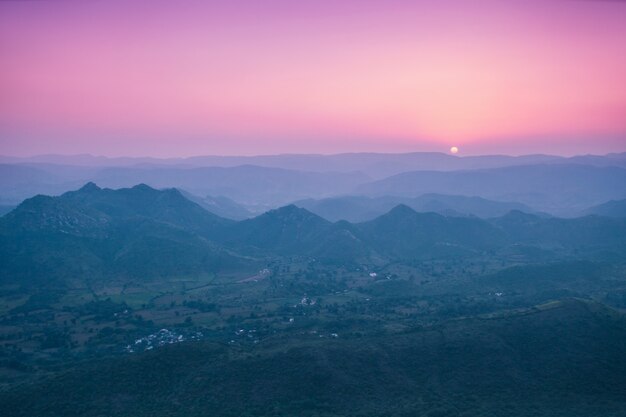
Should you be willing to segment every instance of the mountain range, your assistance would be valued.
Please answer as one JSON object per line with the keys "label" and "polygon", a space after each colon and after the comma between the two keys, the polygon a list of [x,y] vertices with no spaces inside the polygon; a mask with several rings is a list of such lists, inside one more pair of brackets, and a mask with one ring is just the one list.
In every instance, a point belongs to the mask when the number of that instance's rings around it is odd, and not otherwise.
{"label": "mountain range", "polygon": [[[382,214],[398,204],[406,204],[420,211],[435,211],[447,214],[472,215],[485,218],[500,216],[509,208],[530,212],[543,212],[558,216],[576,216],[593,206],[626,198],[626,154],[613,154],[602,156],[582,156],[567,158],[538,155],[515,157],[496,156],[460,157],[434,153],[398,154],[282,155],[258,157],[201,157],[182,160],[118,159],[83,157],[42,157],[26,159],[4,158],[5,163],[0,165],[0,205],[13,206],[36,194],[57,195],[75,189],[90,181],[109,188],[131,187],[141,182],[155,188],[178,188],[192,199],[220,216],[241,220],[291,203],[308,208],[330,220],[365,221]],[[477,199],[492,200],[491,207]]]}
{"label": "mountain range", "polygon": [[373,219],[387,212],[397,205],[403,204],[419,212],[434,212],[448,216],[474,216],[482,218],[499,217],[513,210],[534,213],[533,209],[524,204],[513,202],[505,202],[489,200],[479,197],[437,194],[431,193],[412,198],[408,197],[395,197],[391,196],[373,197],[360,196],[356,195],[332,197],[323,199],[310,199],[297,201],[292,204],[306,209],[331,221],[346,220],[350,222],[361,222]]}
{"label": "mountain range", "polygon": [[568,157],[541,154],[516,156],[499,155],[459,156],[435,152],[414,152],[410,153],[347,153],[330,155],[314,154],[291,154],[248,156],[196,156],[187,158],[105,157],[86,154],[80,155],[44,155],[29,157],[18,157],[0,156],[0,163],[13,164],[47,164],[89,167],[135,166],[220,167],[233,167],[245,165],[315,172],[362,172],[369,176],[378,179],[408,171],[423,170],[451,171],[495,168],[519,165],[529,165],[551,163],[579,164],[597,166],[615,166],[626,167],[626,153],[615,153],[604,155],[583,155]]}
{"label": "mountain range", "polygon": [[0,218],[0,405],[7,416],[179,416],[275,416],[279,415],[328,416],[528,416],[603,416],[624,414],[626,307],[626,218],[595,214],[567,219],[534,212],[527,206],[464,196],[427,195],[415,198],[348,196],[299,202],[330,217],[334,212],[363,217],[363,221],[330,220],[294,203],[230,220],[209,210],[232,213],[239,204],[225,198],[199,197],[174,188],[156,189],[144,183],[121,189],[102,188],[91,182],[57,196],[38,195],[27,199]]}
{"label": "mountain range", "polygon": [[438,193],[445,189],[447,194],[474,196],[503,201],[514,201],[526,204],[535,209],[558,215],[570,215],[590,206],[626,196],[626,169],[617,167],[599,167],[587,165],[551,164],[541,164],[481,170],[444,172],[436,171],[419,171],[402,173],[382,180],[360,185],[357,190],[361,194],[372,196],[392,195],[410,197],[414,197],[427,193]]}
{"label": "mountain range", "polygon": [[419,213],[402,203],[373,220],[357,223],[331,222],[305,209],[290,205],[241,221],[225,219],[207,211],[175,189],[157,190],[143,184],[119,190],[103,189],[89,182],[79,190],[66,193],[58,197],[38,196],[28,199],[0,219],[0,249],[3,260],[1,275],[5,279],[27,279],[44,270],[48,270],[48,278],[74,271],[83,276],[102,277],[118,274],[136,276],[139,270],[160,276],[204,272],[208,273],[239,268],[253,268],[269,256],[298,256],[316,258],[323,262],[350,264],[362,262],[377,263],[403,259],[450,258],[477,254],[522,244],[562,253],[581,251],[578,256],[586,256],[604,250],[619,254],[626,248],[626,219],[593,216],[571,219],[552,218],[516,211],[488,220],[472,217],[445,216],[435,213]]}

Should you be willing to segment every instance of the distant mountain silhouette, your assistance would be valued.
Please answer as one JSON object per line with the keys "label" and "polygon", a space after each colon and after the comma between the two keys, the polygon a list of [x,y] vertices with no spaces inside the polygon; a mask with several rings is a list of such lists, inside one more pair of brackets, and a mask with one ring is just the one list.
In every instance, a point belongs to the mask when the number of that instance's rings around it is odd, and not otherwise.
{"label": "distant mountain silhouette", "polygon": [[231,167],[128,166],[124,167],[71,168],[55,165],[35,165],[28,167],[17,165],[0,165],[0,174],[4,174],[4,180],[0,180],[0,195],[5,203],[17,203],[26,198],[39,194],[58,194],[77,188],[86,182],[92,181],[104,187],[115,188],[131,187],[139,183],[143,183],[155,188],[178,188],[199,196],[223,196],[243,204],[268,208],[284,205],[296,200],[316,196],[328,196],[347,193],[360,184],[370,181],[371,178],[361,173],[311,172],[254,166],[250,165]]}
{"label": "distant mountain silhouette", "polygon": [[90,167],[156,166],[195,167],[234,167],[244,165],[316,172],[353,172],[360,171],[375,178],[381,178],[407,171],[424,170],[446,171],[495,168],[511,166],[544,163],[573,163],[597,166],[617,166],[626,167],[626,153],[616,153],[605,155],[582,155],[567,158],[553,155],[533,155],[511,156],[502,155],[458,156],[437,152],[383,153],[346,153],[329,155],[313,154],[292,154],[249,156],[198,156],[187,158],[162,158],[132,157],[110,158],[88,155],[43,155],[26,158],[0,156],[0,163],[18,163],[68,165]]}
{"label": "distant mountain silhouette", "polygon": [[478,197],[471,197],[465,196],[436,194],[432,193],[413,198],[388,196],[376,197],[354,196],[342,196],[316,200],[310,199],[293,202],[297,206],[302,207],[331,221],[346,220],[352,222],[361,222],[371,220],[387,212],[399,204],[404,204],[419,212],[435,212],[440,214],[456,216],[475,216],[483,218],[488,218],[501,216],[512,210],[518,210],[532,213],[533,209],[522,203],[493,201]]}
{"label": "distant mountain silhouette", "polygon": [[233,220],[241,220],[253,217],[254,215],[252,212],[242,205],[224,196],[210,196],[200,197],[185,191],[180,192],[188,199],[196,203],[208,211],[218,216]]}
{"label": "distant mountain silhouette", "polygon": [[602,216],[623,218],[626,217],[626,199],[621,200],[612,200],[608,202],[592,207],[583,211],[582,215],[598,215]]}
{"label": "distant mountain silhouette", "polygon": [[529,165],[483,170],[446,172],[426,171],[408,172],[359,186],[357,191],[362,194],[373,196],[393,195],[407,197],[414,197],[428,193],[440,193],[444,190],[450,194],[469,196],[474,196],[503,201],[517,201],[539,210],[555,214],[572,214],[590,206],[613,199],[626,197],[626,169],[617,167],[597,167],[585,165],[553,164]]}
{"label": "distant mountain silhouette", "polygon": [[[155,188],[176,188],[207,199],[206,206],[217,214],[236,219],[247,218],[248,214],[226,201],[215,200],[224,197],[254,214],[301,200],[348,196],[414,198],[426,194],[453,195],[524,204],[532,209],[560,216],[572,216],[593,205],[626,198],[624,183],[626,168],[626,154],[611,154],[602,156],[586,155],[569,158],[541,155],[530,155],[515,157],[495,155],[461,157],[436,153],[381,154],[365,153],[329,155],[276,155],[252,157],[202,157],[181,159],[127,158],[106,158],[81,155],[75,157],[47,156],[28,158],[0,158],[7,163],[0,164],[0,204],[14,205],[37,194],[56,195],[78,188],[89,181],[111,188],[122,188],[144,183]],[[444,213],[488,217],[501,215],[503,207],[489,207],[437,198],[430,208],[423,202],[395,201],[394,204],[406,204],[420,211],[435,211]],[[361,217],[340,216],[353,221],[369,220],[393,207],[388,205],[371,213],[367,209]],[[527,211],[526,206],[508,208]]]}

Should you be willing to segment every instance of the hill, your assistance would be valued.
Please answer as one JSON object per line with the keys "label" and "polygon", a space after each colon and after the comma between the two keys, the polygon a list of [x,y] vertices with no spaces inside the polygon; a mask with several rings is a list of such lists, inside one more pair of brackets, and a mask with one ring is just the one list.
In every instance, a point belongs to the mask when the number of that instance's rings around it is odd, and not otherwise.
{"label": "hill", "polygon": [[626,219],[592,216],[566,220],[517,211],[489,219],[418,212],[402,204],[367,222],[330,221],[291,204],[239,222],[218,217],[173,189],[159,190],[143,185],[113,191],[90,184],[57,197],[39,196],[29,199],[0,219],[0,407],[7,416],[98,415],[340,416],[528,416],[624,416],[626,319],[614,309],[626,307],[625,265]]}
{"label": "hill", "polygon": [[0,205],[0,217],[8,213],[13,210],[16,206],[10,205]]}
{"label": "hill", "polygon": [[0,156],[0,162],[15,164],[51,164],[90,167],[135,166],[139,165],[193,167],[234,167],[244,165],[253,165],[264,167],[315,172],[353,172],[360,171],[377,179],[407,171],[424,170],[449,171],[475,169],[485,169],[519,165],[546,163],[582,164],[597,166],[619,166],[626,167],[626,154],[590,155],[581,155],[567,158],[553,155],[529,155],[515,156],[499,155],[465,156],[451,155],[438,152],[411,152],[409,153],[346,153],[330,155],[312,154],[292,154],[245,156],[199,156],[187,158],[168,158],[168,159],[132,157],[110,158],[88,155],[42,155],[26,158]]}
{"label": "hill", "polygon": [[378,251],[392,257],[415,258],[438,256],[448,257],[468,251],[473,252],[497,247],[506,243],[507,238],[503,232],[486,221],[474,218],[447,217],[434,213],[418,213],[406,205],[399,205],[386,214],[368,222],[361,223],[357,226],[367,237]]}
{"label": "hill", "polygon": [[614,200],[595,206],[583,211],[582,215],[597,215],[601,216],[622,218],[626,217],[626,199],[621,200]]}
{"label": "hill", "polygon": [[481,170],[448,172],[426,171],[408,172],[370,183],[362,185],[357,188],[358,193],[373,196],[392,195],[406,197],[414,197],[424,194],[445,192],[450,194],[479,197],[503,201],[517,201],[539,210],[558,215],[574,214],[592,205],[601,203],[611,199],[622,199],[626,197],[626,169],[618,167],[597,167],[586,165],[556,164],[541,164]]}
{"label": "hill", "polygon": [[[46,267],[52,275],[86,275],[75,271],[85,270],[95,278],[109,274],[158,275],[216,270],[246,263],[253,258],[262,263],[278,258],[293,256],[317,259],[322,262],[348,265],[424,259],[449,259],[460,256],[477,256],[495,250],[504,253],[521,246],[536,248],[538,259],[548,256],[568,256],[579,250],[578,256],[619,257],[626,249],[626,223],[621,219],[592,216],[574,219],[548,218],[518,211],[487,220],[474,217],[446,216],[435,213],[419,213],[402,203],[374,220],[353,224],[345,221],[332,223],[305,209],[290,205],[238,222],[222,218],[207,211],[174,189],[156,190],[143,184],[128,189],[110,190],[89,183],[80,189],[57,197],[39,196],[29,199],[0,219],[0,248],[7,261],[3,266],[7,275],[15,273],[41,277]],[[447,200],[482,206],[491,204],[480,199],[456,197]],[[415,200],[431,204],[437,196],[425,196]],[[32,268],[24,268],[25,263],[32,263]]]}
{"label": "hill", "polygon": [[472,197],[456,195],[432,194],[422,195],[414,198],[387,196],[376,197],[356,196],[341,196],[322,199],[310,199],[294,202],[295,205],[306,209],[330,221],[346,220],[350,222],[362,222],[371,220],[386,213],[399,204],[403,204],[419,212],[433,212],[446,215],[459,216],[473,216],[484,218],[499,217],[513,210],[517,210],[531,213],[535,211],[522,203],[493,201],[478,197]]}
{"label": "hill", "polygon": [[331,223],[314,214],[293,205],[289,205],[265,213],[256,217],[238,223],[228,230],[227,236],[225,243],[234,247],[245,248],[253,247],[270,253],[297,254],[305,254],[330,227]]}
{"label": "hill", "polygon": [[58,194],[74,189],[87,182],[94,182],[108,188],[124,188],[143,183],[155,188],[173,188],[182,189],[199,196],[209,195],[226,197],[240,203],[256,206],[273,207],[283,205],[295,200],[316,196],[328,196],[351,191],[356,185],[370,181],[370,177],[360,173],[350,172],[313,172],[246,165],[227,167],[203,167],[173,165],[161,166],[149,165],[89,167],[75,167],[62,165],[36,164],[28,166],[4,164],[0,166],[0,173],[4,173],[4,179],[0,181],[0,195],[5,203],[15,203],[38,194]]}
{"label": "hill", "polygon": [[490,220],[491,223],[497,226],[516,241],[541,246],[549,246],[583,250],[594,248],[611,248],[615,250],[624,250],[626,243],[626,219],[620,219],[596,216],[589,216],[571,219],[553,218],[543,218],[539,216],[517,211],[513,211],[504,216]]}
{"label": "hill", "polygon": [[238,267],[245,263],[242,258],[232,255],[212,242],[231,221],[215,216],[185,198],[176,190],[156,190],[144,185],[118,190],[102,189],[90,182],[78,191],[66,193],[58,197],[37,196],[26,200],[15,209],[0,219],[0,253],[4,261],[0,267],[3,281],[11,280],[20,285],[70,285],[71,281],[101,283],[107,279],[168,277],[216,271],[225,268]]}
{"label": "hill", "polygon": [[209,212],[226,219],[237,220],[242,220],[255,216],[252,212],[242,205],[226,197],[220,196],[212,196],[208,195],[203,197],[196,196],[190,193],[183,191],[180,192],[188,199],[196,203]]}

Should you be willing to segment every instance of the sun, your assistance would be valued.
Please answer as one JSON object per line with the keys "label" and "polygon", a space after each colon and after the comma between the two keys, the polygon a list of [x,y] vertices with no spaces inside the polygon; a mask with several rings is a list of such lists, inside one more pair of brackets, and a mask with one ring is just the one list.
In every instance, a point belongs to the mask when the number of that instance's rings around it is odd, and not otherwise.
{"label": "sun", "polygon": [[455,154],[457,154],[459,152],[459,148],[455,146],[452,146],[450,149],[450,153]]}

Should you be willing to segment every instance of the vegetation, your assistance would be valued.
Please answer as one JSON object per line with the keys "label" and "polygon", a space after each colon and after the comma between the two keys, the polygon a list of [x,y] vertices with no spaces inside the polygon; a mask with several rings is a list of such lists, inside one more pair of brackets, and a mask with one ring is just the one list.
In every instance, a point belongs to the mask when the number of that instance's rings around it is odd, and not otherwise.
{"label": "vegetation", "polygon": [[194,416],[214,415],[227,416],[626,416],[626,319],[621,312],[626,306],[626,220],[594,216],[567,220],[517,212],[489,220],[417,212],[402,205],[367,223],[331,222],[291,205],[239,223],[212,215],[174,190],[157,191],[146,186],[114,191],[90,185],[58,197],[34,197],[0,220],[0,404],[6,416]]}

